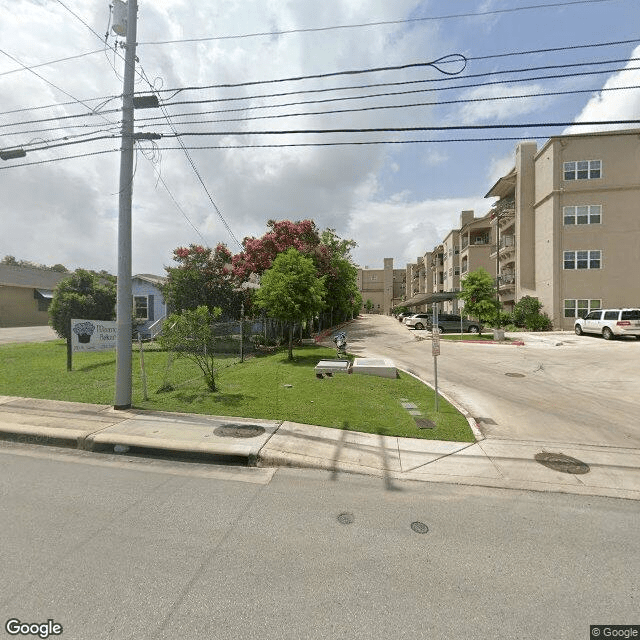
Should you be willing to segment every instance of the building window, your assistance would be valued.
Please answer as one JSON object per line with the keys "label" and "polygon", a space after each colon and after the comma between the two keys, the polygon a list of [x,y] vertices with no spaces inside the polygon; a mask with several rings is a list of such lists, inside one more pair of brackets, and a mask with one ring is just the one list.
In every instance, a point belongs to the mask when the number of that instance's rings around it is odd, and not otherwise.
{"label": "building window", "polygon": [[458,245],[457,244],[454,248],[454,254],[457,255],[460,253],[460,246]]}
{"label": "building window", "polygon": [[370,281],[377,281],[377,275],[375,274],[371,274],[370,277]]}
{"label": "building window", "polygon": [[148,300],[147,296],[134,296],[134,316],[139,319],[148,320]]}
{"label": "building window", "polygon": [[460,276],[460,268],[461,267],[458,266],[454,267],[454,275],[458,276],[459,274]]}
{"label": "building window", "polygon": [[576,161],[563,163],[563,168],[564,180],[568,181],[571,180],[596,179],[601,178],[601,160],[591,160],[589,161]]}
{"label": "building window", "polygon": [[584,206],[567,206],[563,208],[563,219],[564,225],[601,224],[602,210],[601,205],[586,205]]}
{"label": "building window", "polygon": [[599,299],[564,299],[564,318],[574,318],[578,317],[583,318],[590,312],[601,308],[602,301]]}
{"label": "building window", "polygon": [[601,269],[601,250],[580,250],[578,251],[564,251],[564,270],[581,269]]}

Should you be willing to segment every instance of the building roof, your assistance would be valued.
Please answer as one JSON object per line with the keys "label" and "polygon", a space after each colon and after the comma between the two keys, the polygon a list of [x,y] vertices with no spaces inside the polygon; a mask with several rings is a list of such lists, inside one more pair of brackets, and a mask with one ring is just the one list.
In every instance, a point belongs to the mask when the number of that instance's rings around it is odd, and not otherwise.
{"label": "building roof", "polygon": [[496,182],[485,196],[486,198],[491,197],[504,197],[512,193],[515,187],[516,179],[516,172],[515,167],[506,175],[502,177]]}
{"label": "building roof", "polygon": [[132,277],[151,283],[155,285],[162,285],[166,283],[167,279],[165,276],[159,276],[151,274],[137,274]]}
{"label": "building roof", "polygon": [[0,285],[19,287],[31,287],[39,289],[51,290],[55,288],[60,281],[72,275],[67,272],[62,272],[19,266],[2,264],[0,267]]}

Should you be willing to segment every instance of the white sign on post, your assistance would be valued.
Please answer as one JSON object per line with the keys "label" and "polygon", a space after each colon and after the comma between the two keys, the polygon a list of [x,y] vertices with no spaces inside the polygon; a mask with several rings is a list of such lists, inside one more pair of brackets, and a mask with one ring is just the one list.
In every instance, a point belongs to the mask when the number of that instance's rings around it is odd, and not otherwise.
{"label": "white sign on post", "polygon": [[436,328],[432,333],[432,354],[434,357],[440,355],[440,336],[439,332]]}
{"label": "white sign on post", "polygon": [[93,320],[71,319],[71,336],[72,352],[94,351],[102,351],[116,348],[117,326],[117,322],[113,321]]}

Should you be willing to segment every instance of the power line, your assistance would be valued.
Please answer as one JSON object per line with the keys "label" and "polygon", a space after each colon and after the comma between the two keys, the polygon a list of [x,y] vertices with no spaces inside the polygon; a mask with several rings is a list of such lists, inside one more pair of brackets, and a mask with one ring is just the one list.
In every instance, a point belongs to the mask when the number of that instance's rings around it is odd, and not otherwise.
{"label": "power line", "polygon": [[320,32],[334,30],[396,25],[470,17],[477,17],[502,14],[528,10],[550,8],[574,5],[591,4],[614,1],[615,0],[571,0],[566,1],[487,11],[452,14],[447,15],[374,22],[330,26],[324,27],[304,28],[264,32],[230,35],[155,41],[141,41],[138,45],[157,45],[211,41],[285,35],[300,33]]}
{"label": "power line", "polygon": [[[479,60],[555,52],[615,46],[640,42],[640,38],[624,40],[557,47],[533,50],[510,52],[467,57],[468,62]],[[0,115],[39,110],[76,104],[75,101],[28,107],[1,112]],[[155,89],[156,93],[176,93],[187,91],[203,90],[218,87],[218,85],[205,85],[179,88],[163,89]],[[119,94],[94,98],[85,98],[82,102],[109,101],[122,97]],[[63,59],[20,68],[14,71],[22,71],[82,56],[90,53]],[[318,91],[329,91],[334,89],[312,90],[270,94],[257,97],[270,97]],[[221,100],[240,100],[247,99],[245,96],[236,98],[227,98]],[[364,85],[367,86],[386,86],[387,82],[374,85]],[[102,49],[91,53],[102,52]],[[345,89],[350,87],[342,87],[339,89]],[[3,73],[14,73],[12,71]],[[134,92],[138,94],[142,92]]]}
{"label": "power line", "polygon": [[[387,97],[450,90],[482,87],[542,80],[568,78],[640,70],[640,67],[629,67],[596,71],[565,74],[556,74],[545,76],[536,76],[514,79],[457,85],[448,87],[435,87],[394,92],[388,92],[315,100],[276,104],[252,106],[241,109],[232,109],[226,111],[247,111],[288,106],[298,106],[306,104],[320,104],[332,102],[367,99],[377,97]],[[181,117],[205,115],[223,112],[225,110],[211,110],[209,111],[198,111],[179,114],[174,114],[174,117]],[[406,81],[397,83],[391,83],[392,86],[420,83],[424,81]],[[150,117],[138,120],[138,122],[151,122],[163,119],[158,117]],[[151,125],[140,125],[146,127]],[[216,102],[221,100],[211,100]]]}
{"label": "power line", "polygon": [[528,128],[541,128],[552,127],[614,125],[633,124],[640,124],[640,119],[626,119],[622,120],[605,120],[601,121],[567,122],[525,123],[493,124],[462,125],[399,127],[346,128],[324,129],[300,129],[286,130],[238,131],[182,132],[175,134],[164,134],[163,138],[180,137],[225,136],[276,135],[319,134],[354,133],[412,132],[417,131],[440,131],[463,130],[505,129]]}
{"label": "power line", "polygon": [[22,67],[2,72],[0,72],[0,76],[4,76],[24,71],[51,65],[72,60],[76,60],[85,57],[98,53],[102,53],[103,49],[87,52],[49,61],[28,66],[29,67]]}

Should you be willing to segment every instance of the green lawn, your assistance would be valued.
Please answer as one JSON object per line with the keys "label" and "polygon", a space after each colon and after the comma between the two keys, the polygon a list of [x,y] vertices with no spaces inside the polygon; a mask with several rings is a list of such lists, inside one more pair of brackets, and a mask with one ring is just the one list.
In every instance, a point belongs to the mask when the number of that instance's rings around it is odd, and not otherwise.
{"label": "green lawn", "polygon": [[[402,371],[398,380],[372,376],[337,374],[330,378],[317,379],[313,369],[320,359],[335,359],[335,349],[311,346],[294,349],[294,361],[288,361],[286,351],[249,358],[242,364],[236,358],[220,359],[220,371],[217,381],[219,392],[209,392],[198,368],[186,358],[171,359],[167,352],[145,349],[144,358],[149,400],[144,400],[139,355],[136,348],[133,355],[133,405],[142,409],[283,420],[364,432],[442,440],[474,442],[473,434],[465,418],[441,397],[438,415],[434,411],[434,391]],[[21,396],[103,404],[113,404],[115,371],[115,352],[74,354],[73,372],[66,371],[66,343],[60,341],[0,346],[0,395]],[[412,416],[399,403],[405,399],[417,405],[423,416],[436,423],[436,429],[418,429]]]}

